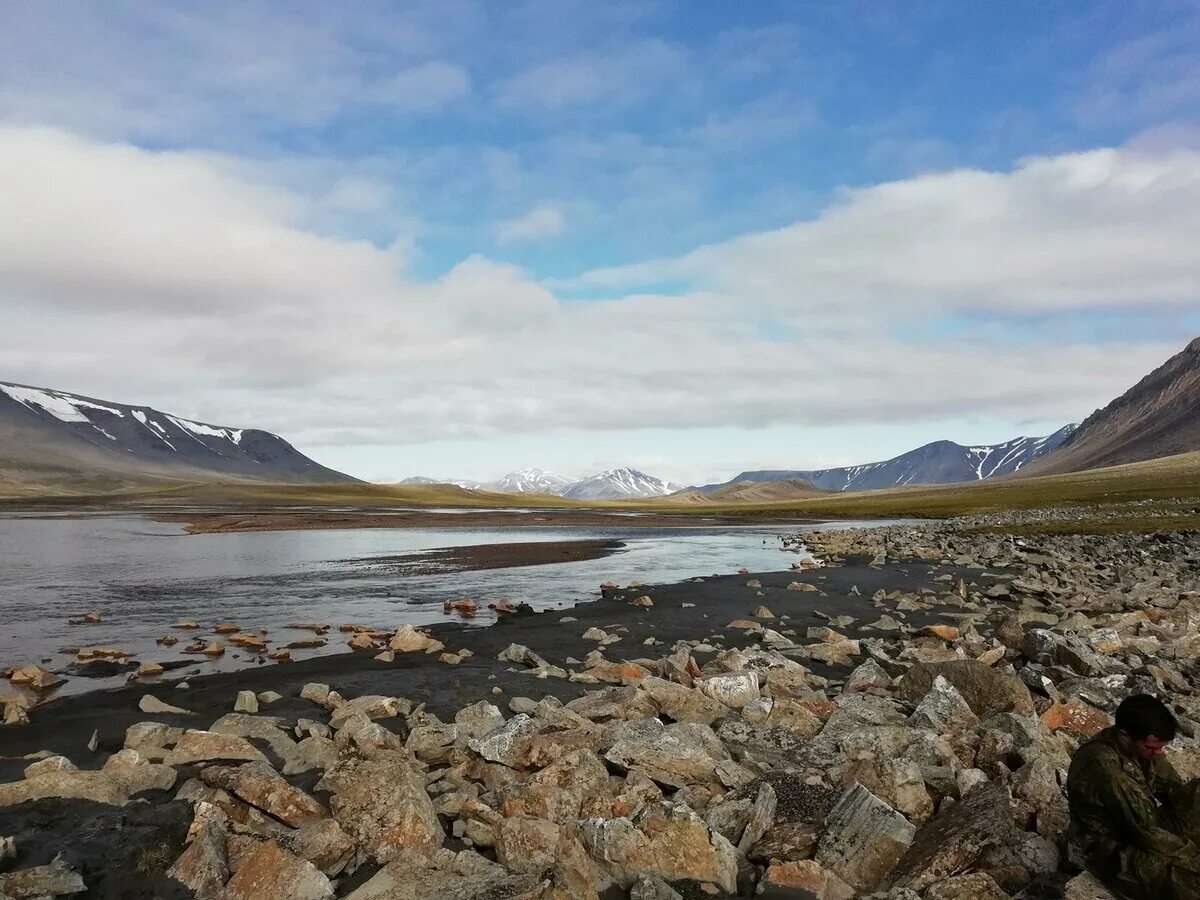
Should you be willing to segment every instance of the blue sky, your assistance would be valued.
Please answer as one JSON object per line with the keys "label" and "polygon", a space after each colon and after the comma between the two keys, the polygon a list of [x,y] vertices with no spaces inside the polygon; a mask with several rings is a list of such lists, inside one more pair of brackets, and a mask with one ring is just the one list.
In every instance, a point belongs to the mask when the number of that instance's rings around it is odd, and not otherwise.
{"label": "blue sky", "polygon": [[1101,405],[1199,332],[1200,8],[1195,3],[555,2],[317,3],[14,3],[0,6],[0,189],[16,199],[0,251],[0,310],[13,325],[0,340],[2,377],[167,408],[211,421],[276,429],[323,461],[380,480],[418,473],[483,478],[531,464],[577,473],[627,462],[682,481],[726,477],[741,468],[821,466],[878,459],[943,436],[971,444],[1050,430]]}

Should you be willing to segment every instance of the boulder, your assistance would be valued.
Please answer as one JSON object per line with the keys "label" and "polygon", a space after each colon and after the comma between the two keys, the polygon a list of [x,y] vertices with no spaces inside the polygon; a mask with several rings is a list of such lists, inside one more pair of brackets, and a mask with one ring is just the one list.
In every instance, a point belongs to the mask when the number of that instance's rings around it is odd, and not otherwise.
{"label": "boulder", "polygon": [[967,730],[978,724],[979,719],[962,695],[943,675],[936,675],[928,693],[923,697],[909,720],[913,726],[928,729],[943,734]]}
{"label": "boulder", "polygon": [[1042,722],[1053,732],[1063,730],[1084,740],[1093,737],[1102,730],[1112,725],[1114,720],[1109,714],[1080,700],[1071,700],[1065,703],[1054,703],[1041,714]]}
{"label": "boulder", "polygon": [[638,769],[655,781],[676,788],[713,781],[718,762],[729,758],[728,751],[710,727],[696,723],[676,723],[665,727],[658,719],[649,718],[623,722],[615,727],[613,742],[604,757],[607,761],[628,770]]}
{"label": "boulder", "polygon": [[495,848],[498,862],[512,873],[539,875],[554,867],[560,838],[560,827],[552,821],[526,816],[511,816],[503,819],[497,827]]}
{"label": "boulder", "polygon": [[65,896],[84,892],[87,888],[81,876],[66,865],[58,863],[34,867],[0,875],[0,897],[10,897],[14,900],[35,900],[39,898]]}
{"label": "boulder", "polygon": [[297,830],[284,832],[275,839],[282,848],[313,863],[325,876],[334,877],[341,873],[354,858],[356,849],[355,843],[333,819],[322,819],[303,826]]}
{"label": "boulder", "polygon": [[920,892],[941,880],[969,869],[989,846],[1010,844],[1014,827],[1009,793],[1003,783],[989,782],[975,787],[958,802],[944,810],[920,829],[897,868],[894,884]]}
{"label": "boulder", "polygon": [[258,712],[259,708],[258,698],[253,691],[246,690],[239,691],[235,701],[234,711],[240,713],[247,713],[252,714]]}
{"label": "boulder", "polygon": [[1066,884],[1064,889],[1063,900],[1120,900],[1117,895],[1108,890],[1096,877],[1086,872],[1073,878]]}
{"label": "boulder", "polygon": [[169,767],[150,763],[136,751],[123,750],[111,757],[100,771],[75,771],[57,769],[20,781],[0,785],[0,807],[16,805],[27,801],[48,798],[81,799],[116,806],[125,805],[135,794],[150,790],[168,790],[175,784],[175,771]]}
{"label": "boulder", "polygon": [[223,889],[230,876],[230,869],[226,851],[226,834],[228,819],[220,809],[207,803],[196,803],[196,819],[189,833],[190,843],[167,872],[167,876],[183,884],[200,900],[216,897]]}
{"label": "boulder", "polygon": [[897,697],[910,702],[917,702],[928,694],[939,675],[956,688],[976,715],[982,719],[1004,712],[1012,712],[1021,715],[1035,714],[1034,705],[1029,690],[1018,677],[1005,674],[977,660],[966,659],[938,662],[915,663],[897,684]]}
{"label": "boulder", "polygon": [[208,766],[200,772],[200,780],[208,786],[224,790],[291,827],[298,827],[328,817],[328,810],[320,803],[300,789],[294,787],[266,763],[237,766]]}
{"label": "boulder", "polygon": [[623,887],[628,888],[642,875],[650,873],[670,881],[687,880],[713,884],[728,893],[736,892],[739,855],[725,838],[714,832],[690,809],[682,804],[664,802],[647,807],[637,818],[636,824],[625,818],[589,819],[579,824],[580,840],[592,859]]}
{"label": "boulder", "polygon": [[858,895],[854,889],[833,872],[824,868],[813,859],[772,863],[767,869],[762,882],[762,892],[801,892],[797,895],[816,900],[851,900]]}
{"label": "boulder", "polygon": [[399,627],[389,641],[388,649],[397,652],[436,652],[443,649],[443,643],[416,629],[410,625],[406,624]]}
{"label": "boulder", "polygon": [[544,728],[543,724],[524,714],[514,716],[499,728],[478,739],[467,740],[468,747],[486,760],[503,764],[512,768],[518,768],[528,765],[530,748],[533,738]]}
{"label": "boulder", "polygon": [[879,689],[886,689],[891,686],[892,678],[875,659],[868,659],[854,669],[847,678],[843,686],[843,693],[853,693],[874,688]]}
{"label": "boulder", "polygon": [[143,712],[154,714],[158,713],[165,714],[192,715],[189,711],[166,703],[150,694],[142,695],[138,705],[140,710]]}
{"label": "boulder", "polygon": [[703,694],[731,709],[740,709],[748,703],[759,699],[760,693],[759,679],[756,672],[750,671],[710,676],[700,681],[697,685]]}
{"label": "boulder", "polygon": [[1011,896],[999,886],[990,874],[980,872],[953,876],[935,884],[926,891],[923,896],[924,900],[1011,900]]}
{"label": "boulder", "polygon": [[844,793],[827,817],[825,832],[817,848],[815,859],[823,867],[833,872],[857,890],[868,892],[880,885],[891,873],[913,840],[916,830],[903,816],[860,784],[855,784]]}
{"label": "boulder", "polygon": [[226,886],[221,900],[324,900],[335,896],[332,885],[327,877],[311,863],[283,849],[273,840],[266,840],[241,860],[234,874]]}
{"label": "boulder", "polygon": [[165,764],[175,766],[220,760],[239,760],[267,762],[265,755],[243,738],[235,735],[188,729],[183,732],[172,750],[166,755]]}
{"label": "boulder", "polygon": [[387,862],[405,848],[427,853],[440,848],[444,834],[425,786],[425,781],[413,768],[404,754],[396,751],[376,751],[370,759],[341,758],[317,784],[317,790],[327,790],[333,794],[330,804],[335,818],[346,833],[379,862]]}

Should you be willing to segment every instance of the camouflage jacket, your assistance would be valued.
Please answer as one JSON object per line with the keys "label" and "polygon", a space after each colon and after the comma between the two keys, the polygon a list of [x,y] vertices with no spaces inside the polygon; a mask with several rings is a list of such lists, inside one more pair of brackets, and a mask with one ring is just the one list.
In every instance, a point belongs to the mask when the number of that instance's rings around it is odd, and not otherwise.
{"label": "camouflage jacket", "polygon": [[1194,814],[1186,802],[1188,791],[1170,763],[1163,757],[1145,763],[1126,757],[1118,748],[1115,726],[1101,732],[1077,751],[1070,765],[1067,784],[1072,843],[1082,852],[1087,867],[1106,881],[1123,888],[1134,896],[1141,896],[1149,876],[1154,881],[1155,870],[1169,865],[1200,872],[1200,852],[1186,836],[1182,816]]}

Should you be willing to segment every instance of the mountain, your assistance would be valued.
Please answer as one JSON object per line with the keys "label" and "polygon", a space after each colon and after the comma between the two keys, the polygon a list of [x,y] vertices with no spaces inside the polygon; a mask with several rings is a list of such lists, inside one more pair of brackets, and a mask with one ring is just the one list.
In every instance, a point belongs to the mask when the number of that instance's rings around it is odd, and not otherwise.
{"label": "mountain", "polygon": [[423,476],[412,476],[400,480],[397,484],[406,485],[430,485],[441,484],[450,485],[470,490],[481,488],[480,483],[471,480],[459,479],[442,479]]}
{"label": "mountain", "polygon": [[803,499],[821,496],[829,493],[816,488],[811,482],[800,479],[789,479],[777,481],[762,482],[746,481],[736,482],[706,494],[693,490],[680,491],[670,495],[669,500],[676,502],[717,503],[759,503],[777,501]]}
{"label": "mountain", "polygon": [[50,389],[0,382],[0,480],[21,483],[58,483],[66,486],[131,484],[146,479],[197,481],[242,480],[309,483],[350,483],[358,480],[315,463],[279,436],[265,431],[207,424],[164,413],[148,407],[128,405]]}
{"label": "mountain", "polygon": [[573,483],[572,479],[537,468],[528,468],[509,473],[497,480],[480,485],[483,489],[510,493],[535,493],[556,495],[560,494]]}
{"label": "mountain", "polygon": [[625,467],[606,471],[572,483],[562,491],[561,495],[567,498],[581,500],[598,500],[654,497],[663,496],[674,491],[675,487],[659,479],[639,471]]}
{"label": "mountain", "polygon": [[1036,467],[1036,474],[1072,472],[1158,458],[1200,449],[1200,338],[1198,338],[1119,397],[1084,420],[1061,448]]}
{"label": "mountain", "polygon": [[696,488],[701,494],[710,494],[741,482],[767,482],[802,480],[823,491],[854,491],[887,488],[912,484],[939,484],[974,481],[1013,473],[1058,448],[1073,432],[1076,426],[1069,425],[1045,437],[1021,437],[1000,444],[965,446],[946,440],[933,442],[888,460],[855,466],[816,470],[763,470],[742,472],[728,482]]}

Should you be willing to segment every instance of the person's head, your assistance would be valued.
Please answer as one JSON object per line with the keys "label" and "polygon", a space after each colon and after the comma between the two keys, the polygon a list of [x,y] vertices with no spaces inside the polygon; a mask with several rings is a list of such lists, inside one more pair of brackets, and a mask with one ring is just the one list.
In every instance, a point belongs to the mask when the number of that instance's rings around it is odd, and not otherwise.
{"label": "person's head", "polygon": [[1129,756],[1147,761],[1161,754],[1167,745],[1176,735],[1177,723],[1169,708],[1156,698],[1147,694],[1129,696],[1118,706],[1115,716],[1115,723],[1122,749]]}

